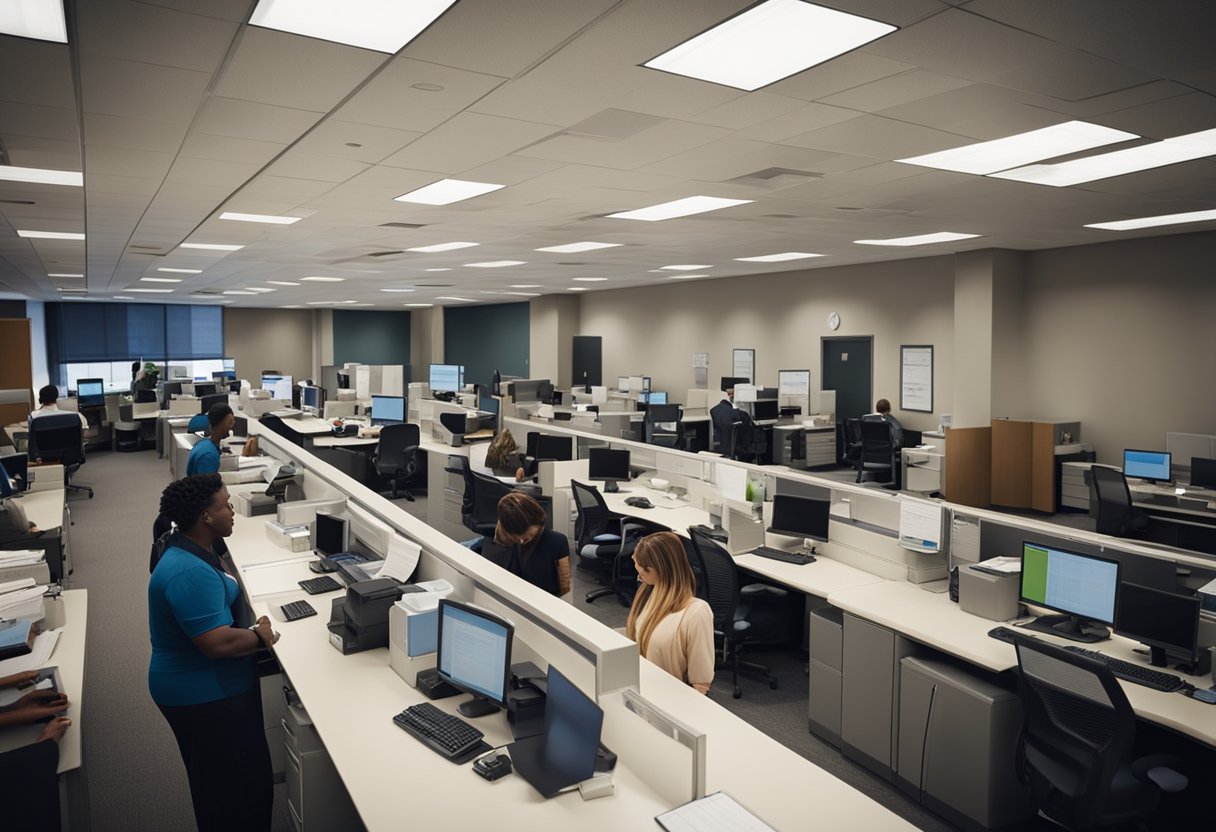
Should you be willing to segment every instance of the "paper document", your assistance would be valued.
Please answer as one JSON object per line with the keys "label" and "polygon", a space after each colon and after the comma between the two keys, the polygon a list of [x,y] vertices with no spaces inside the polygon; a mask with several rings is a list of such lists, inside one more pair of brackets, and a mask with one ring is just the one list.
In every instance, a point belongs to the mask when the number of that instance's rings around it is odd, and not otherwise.
{"label": "paper document", "polygon": [[37,669],[47,666],[62,630],[56,629],[43,632],[36,637],[31,653],[0,662],[0,677]]}
{"label": "paper document", "polygon": [[972,568],[989,573],[1007,575],[1021,573],[1021,558],[1017,556],[1003,556],[990,558],[972,566]]}
{"label": "paper document", "polygon": [[0,551],[0,568],[35,564],[43,561],[46,553],[42,550],[10,550],[8,551]]}
{"label": "paper document", "polygon": [[900,506],[899,540],[902,547],[921,552],[935,552],[940,550],[942,523],[942,506],[938,503],[925,500],[901,498]]}
{"label": "paper document", "polygon": [[298,582],[315,576],[306,564],[315,558],[310,554],[246,567],[242,570],[242,580],[247,594],[252,598],[260,596],[299,590]]}
{"label": "paper document", "polygon": [[716,792],[698,800],[693,801],[656,817],[656,821],[668,832],[775,832],[774,828],[758,818],[728,795],[722,792]]}
{"label": "paper document", "polygon": [[[32,577],[28,577],[5,582],[0,582],[0,596],[6,593],[35,586],[36,582]],[[0,603],[4,600],[0,597]]]}
{"label": "paper document", "polygon": [[387,555],[376,577],[381,578],[391,578],[401,583],[408,581],[418,564],[422,548],[412,542],[394,534],[389,539]]}
{"label": "paper document", "polygon": [[747,479],[747,470],[743,468],[722,464],[716,466],[716,475],[721,494],[725,498],[746,501]]}

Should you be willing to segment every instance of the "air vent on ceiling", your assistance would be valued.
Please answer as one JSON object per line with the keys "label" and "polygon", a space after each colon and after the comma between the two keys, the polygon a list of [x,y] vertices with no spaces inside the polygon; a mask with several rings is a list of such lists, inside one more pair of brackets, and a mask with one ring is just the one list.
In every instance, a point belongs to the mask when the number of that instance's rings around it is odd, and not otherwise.
{"label": "air vent on ceiling", "polygon": [[33,205],[37,203],[31,200],[0,199],[0,203],[6,204],[25,205]]}
{"label": "air vent on ceiling", "polygon": [[823,178],[823,174],[814,172],[797,170],[778,167],[772,167],[724,181],[725,183],[743,185],[771,190],[779,189],[805,183]]}
{"label": "air vent on ceiling", "polygon": [[218,296],[222,294],[220,291],[214,290],[209,290],[201,289],[199,290],[195,290],[190,294],[201,296]]}
{"label": "air vent on ceiling", "polygon": [[424,283],[417,283],[419,284],[414,284],[416,288],[450,288],[455,284],[446,284]]}
{"label": "air vent on ceiling", "polygon": [[411,229],[417,229],[426,227],[426,224],[398,222],[387,222],[379,225],[378,227]]}
{"label": "air vent on ceiling", "polygon": [[608,108],[566,129],[563,133],[571,136],[609,141],[621,141],[667,120],[667,119],[647,114],[613,108]]}
{"label": "air vent on ceiling", "polygon": [[800,218],[796,215],[785,213],[774,213],[770,214],[763,215],[763,218],[784,219],[796,219]]}
{"label": "air vent on ceiling", "polygon": [[370,257],[375,257],[377,258],[404,254],[404,250],[389,250],[387,251],[382,251],[370,253],[365,256]]}

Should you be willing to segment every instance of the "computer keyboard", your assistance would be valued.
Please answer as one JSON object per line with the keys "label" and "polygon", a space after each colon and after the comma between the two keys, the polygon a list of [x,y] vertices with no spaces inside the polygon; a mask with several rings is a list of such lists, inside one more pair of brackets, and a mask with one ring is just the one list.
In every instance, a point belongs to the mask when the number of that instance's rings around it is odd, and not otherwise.
{"label": "computer keyboard", "polygon": [[1064,646],[1065,650],[1082,655],[1103,663],[1118,678],[1158,690],[1169,692],[1175,691],[1184,686],[1184,680],[1178,676],[1153,669],[1147,666],[1111,657],[1099,652],[1074,646]]}
{"label": "computer keyboard", "polygon": [[343,588],[341,584],[333,578],[329,576],[320,576],[320,577],[303,580],[298,582],[299,584],[308,594],[313,595],[339,590]]}
{"label": "computer keyboard", "polygon": [[803,565],[815,562],[816,558],[814,556],[802,553],[792,552],[761,546],[750,551],[749,554],[753,554],[761,557],[792,564]]}
{"label": "computer keyboard", "polygon": [[316,615],[316,611],[309,602],[305,600],[301,600],[281,605],[281,610],[287,623],[311,616]]}
{"label": "computer keyboard", "polygon": [[431,703],[421,703],[409,707],[393,717],[394,723],[430,747],[438,753],[450,759],[456,757],[478,745],[483,737],[483,733],[459,718],[442,711]]}

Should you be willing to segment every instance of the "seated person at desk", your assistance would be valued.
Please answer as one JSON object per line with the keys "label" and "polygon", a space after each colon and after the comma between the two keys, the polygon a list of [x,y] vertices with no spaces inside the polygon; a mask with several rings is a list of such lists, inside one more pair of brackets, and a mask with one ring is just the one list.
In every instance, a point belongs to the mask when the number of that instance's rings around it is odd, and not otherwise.
{"label": "seated person at desk", "polygon": [[733,405],[734,387],[723,390],[723,397],[710,411],[713,429],[714,449],[718,452],[724,454],[729,452],[730,437],[733,423],[743,421],[747,414]]}
{"label": "seated person at desk", "polygon": [[[58,395],[58,388],[54,385],[46,385],[39,390],[39,399],[40,407],[29,414],[29,420],[48,415],[66,412],[59,409],[57,405]],[[80,419],[83,431],[88,428],[88,421],[83,414],[77,413]]]}
{"label": "seated person at desk", "polygon": [[230,406],[222,403],[213,406],[206,416],[210,427],[209,434],[194,445],[187,458],[186,476],[219,472],[220,466],[221,442],[231,434],[235,421],[235,416]]}
{"label": "seated person at desk", "polygon": [[525,477],[525,464],[524,459],[509,429],[503,428],[489,446],[486,453],[486,464],[493,472],[495,476],[503,477],[514,476],[517,481],[522,481]]}
{"label": "seated person at desk", "polygon": [[50,690],[35,690],[32,686],[38,679],[39,671],[33,670],[0,678],[0,689],[30,687],[28,691],[7,706],[0,707],[0,728],[26,724],[49,718],[36,741],[52,740],[57,742],[71,725],[71,719],[60,716],[68,707],[68,697],[61,692]]}
{"label": "seated person at desk", "polygon": [[512,491],[501,498],[497,507],[498,520],[493,542],[490,546],[483,545],[483,553],[501,566],[538,587],[560,597],[569,593],[571,585],[569,544],[565,534],[545,528],[546,512],[536,499],[520,491]]}
{"label": "seated person at desk", "polygon": [[695,580],[681,539],[674,532],[660,532],[645,536],[636,545],[632,557],[641,586],[634,598],[627,620],[626,635],[637,642],[642,656],[703,694],[707,694],[713,679],[715,664],[713,614],[707,602],[695,596]]}
{"label": "seated person at desk", "polygon": [[862,418],[868,421],[884,421],[889,425],[893,446],[898,451],[902,446],[903,431],[900,422],[890,414],[891,406],[887,399],[883,398],[877,401],[875,406],[876,412],[872,414],[867,414]]}

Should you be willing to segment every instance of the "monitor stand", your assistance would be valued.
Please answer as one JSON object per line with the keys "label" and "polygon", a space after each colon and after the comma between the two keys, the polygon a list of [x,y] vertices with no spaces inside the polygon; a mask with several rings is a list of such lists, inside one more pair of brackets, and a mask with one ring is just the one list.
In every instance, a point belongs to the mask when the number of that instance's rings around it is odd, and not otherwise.
{"label": "monitor stand", "polygon": [[605,482],[604,493],[628,493],[628,489],[620,489],[618,480],[608,480]]}
{"label": "monitor stand", "polygon": [[1058,615],[1043,615],[1023,626],[1027,629],[1048,634],[1083,643],[1093,643],[1110,638],[1110,630],[1101,624],[1073,615],[1062,614]]}
{"label": "monitor stand", "polygon": [[484,716],[497,712],[500,708],[497,704],[490,700],[474,694],[472,699],[462,703],[458,707],[458,711],[463,715],[472,718]]}

